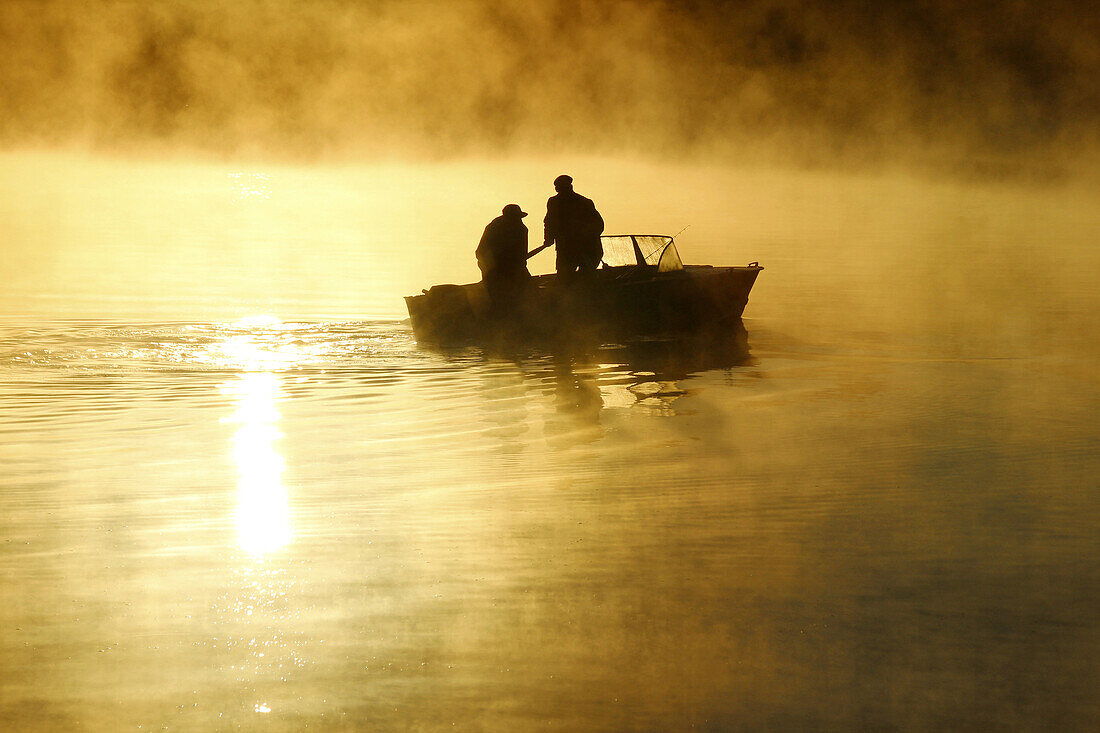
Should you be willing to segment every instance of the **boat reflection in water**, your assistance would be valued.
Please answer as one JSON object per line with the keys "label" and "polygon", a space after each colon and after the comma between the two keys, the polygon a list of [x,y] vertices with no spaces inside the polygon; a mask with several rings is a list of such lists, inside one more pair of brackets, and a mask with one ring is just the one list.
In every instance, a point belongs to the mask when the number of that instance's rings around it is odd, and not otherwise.
{"label": "boat reflection in water", "polygon": [[693,392],[681,382],[704,372],[725,370],[753,365],[747,332],[739,318],[726,331],[697,333],[678,338],[633,339],[619,343],[602,343],[592,332],[533,345],[520,339],[501,339],[475,347],[450,347],[428,342],[420,346],[460,363],[508,366],[522,382],[535,387],[533,395],[515,382],[505,391],[497,368],[491,368],[485,410],[507,397],[508,409],[492,407],[497,413],[486,419],[498,426],[492,431],[507,438],[513,449],[521,448],[530,410],[523,402],[553,406],[542,418],[545,439],[552,448],[594,442],[605,436],[601,418],[607,410],[632,409],[662,415],[675,414],[674,403]]}

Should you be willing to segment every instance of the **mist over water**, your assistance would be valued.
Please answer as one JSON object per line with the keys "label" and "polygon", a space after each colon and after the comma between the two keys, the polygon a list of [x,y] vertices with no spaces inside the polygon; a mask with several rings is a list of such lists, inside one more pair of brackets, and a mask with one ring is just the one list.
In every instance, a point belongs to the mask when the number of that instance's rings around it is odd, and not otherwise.
{"label": "mist over water", "polygon": [[[1100,549],[1098,545],[1100,248],[1096,12],[1085,4],[802,2],[91,2],[0,2],[0,258],[0,728],[15,730],[609,730],[1096,729],[1100,723]],[[744,313],[748,341],[595,343],[573,350],[430,349],[415,343],[402,299],[434,284],[477,281],[474,250],[485,225],[509,202],[522,205],[535,244],[553,178],[567,172],[615,233],[673,234],[686,264],[764,265]],[[533,273],[553,271],[549,251],[530,260]]]}
{"label": "mist over water", "polygon": [[[1081,187],[939,183],[904,177],[677,166],[604,159],[341,166],[169,164],[76,155],[6,154],[2,187],[8,281],[0,299],[0,482],[5,589],[0,610],[0,722],[16,729],[171,727],[194,729],[408,728],[615,730],[636,728],[1091,727],[1097,720],[1096,476],[1098,448],[1096,192]],[[476,237],[504,200],[538,213],[549,182],[564,166],[600,207],[611,231],[676,232],[686,262],[765,265],[746,310],[749,353],[713,359],[680,344],[607,345],[582,354],[421,349],[404,323],[401,297],[438,282],[474,281]]]}
{"label": "mist over water", "polygon": [[571,152],[852,168],[897,166],[950,174],[1047,177],[1095,169],[1100,110],[1097,12],[1086,3],[940,2],[913,3],[776,1],[676,3],[652,1],[367,2],[254,0],[243,2],[80,3],[13,0],[0,7],[0,27],[8,61],[0,75],[0,142],[7,147],[67,146],[144,152],[182,149],[217,156],[248,154],[285,159],[556,155]]}
{"label": "mist over water", "polygon": [[[0,310],[10,314],[97,315],[236,318],[265,312],[287,317],[406,317],[402,298],[437,283],[479,280],[473,252],[484,225],[508,202],[518,202],[528,211],[532,242],[541,237],[541,216],[553,176],[567,168],[576,178],[578,190],[597,201],[609,232],[676,233],[686,263],[740,266],[755,259],[768,268],[755,287],[746,318],[778,318],[805,333],[837,325],[887,332],[950,330],[988,341],[996,346],[1035,341],[1085,344],[1075,315],[1096,313],[1097,234],[1100,230],[1096,192],[1085,185],[981,184],[928,181],[897,174],[888,176],[648,163],[629,159],[583,157],[335,166],[142,162],[80,155],[8,154],[0,180],[0,200],[9,270]],[[552,251],[531,259],[532,272],[553,271]]]}

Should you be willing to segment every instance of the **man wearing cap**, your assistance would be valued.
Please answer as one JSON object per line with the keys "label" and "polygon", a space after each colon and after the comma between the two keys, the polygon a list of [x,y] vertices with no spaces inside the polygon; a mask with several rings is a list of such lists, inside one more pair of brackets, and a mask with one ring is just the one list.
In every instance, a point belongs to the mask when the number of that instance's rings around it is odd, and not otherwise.
{"label": "man wearing cap", "polygon": [[492,220],[486,227],[476,251],[476,258],[493,307],[497,310],[511,302],[521,294],[530,276],[526,266],[528,243],[528,230],[521,219],[528,215],[515,203],[504,206],[501,216]]}
{"label": "man wearing cap", "polygon": [[557,194],[547,201],[547,212],[544,222],[544,242],[548,245],[552,243],[556,244],[556,269],[560,279],[572,278],[577,273],[585,275],[594,273],[602,258],[603,251],[600,239],[604,226],[603,220],[592,201],[573,190],[571,176],[561,175],[553,181]]}

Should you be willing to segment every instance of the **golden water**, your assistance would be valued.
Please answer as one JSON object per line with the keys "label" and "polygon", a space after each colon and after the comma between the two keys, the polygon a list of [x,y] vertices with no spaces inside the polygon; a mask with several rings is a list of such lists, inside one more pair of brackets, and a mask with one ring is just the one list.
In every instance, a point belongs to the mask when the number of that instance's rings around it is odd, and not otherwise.
{"label": "golden water", "polygon": [[0,299],[0,720],[7,729],[506,730],[1090,728],[1098,723],[1099,382],[1096,369],[1097,207],[1087,190],[921,183],[905,179],[646,167],[578,160],[569,169],[615,230],[685,231],[679,240],[686,262],[765,265],[746,312],[750,356],[710,360],[666,344],[611,346],[576,355],[420,349],[404,322],[400,297],[433,283],[476,278],[471,252],[481,227],[509,200],[523,204],[536,233],[543,190],[561,166],[462,164],[321,171],[80,161],[9,155],[2,196],[9,284]]}

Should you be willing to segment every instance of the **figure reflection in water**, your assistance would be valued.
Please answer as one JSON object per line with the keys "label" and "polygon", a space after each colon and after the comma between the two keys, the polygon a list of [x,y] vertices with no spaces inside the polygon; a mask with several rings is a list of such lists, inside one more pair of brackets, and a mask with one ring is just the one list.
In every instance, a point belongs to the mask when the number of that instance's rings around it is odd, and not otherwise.
{"label": "figure reflection in water", "polygon": [[522,297],[529,284],[531,276],[526,266],[528,255],[528,230],[521,219],[528,215],[515,203],[504,206],[501,216],[494,219],[487,225],[476,251],[477,261],[489,296],[491,309],[497,316],[509,313]]}
{"label": "figure reflection in water", "polygon": [[555,360],[554,371],[556,419],[548,420],[545,425],[547,436],[555,442],[582,443],[599,439],[603,433],[600,421],[600,414],[604,406],[604,401],[596,379],[593,375],[577,371],[572,359],[560,358]]}
{"label": "figure reflection in water", "polygon": [[556,244],[556,270],[560,283],[571,282],[579,278],[585,280],[594,278],[595,271],[603,257],[603,250],[600,238],[604,228],[604,221],[591,200],[573,191],[573,179],[567,175],[561,175],[553,181],[557,193],[547,201],[547,211],[544,223],[544,246]]}

